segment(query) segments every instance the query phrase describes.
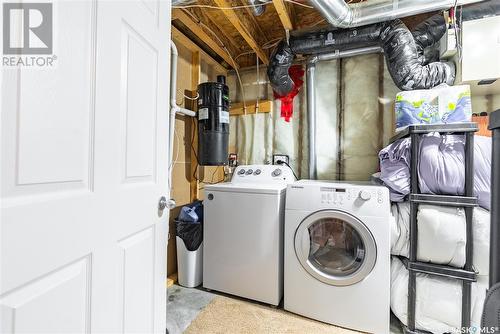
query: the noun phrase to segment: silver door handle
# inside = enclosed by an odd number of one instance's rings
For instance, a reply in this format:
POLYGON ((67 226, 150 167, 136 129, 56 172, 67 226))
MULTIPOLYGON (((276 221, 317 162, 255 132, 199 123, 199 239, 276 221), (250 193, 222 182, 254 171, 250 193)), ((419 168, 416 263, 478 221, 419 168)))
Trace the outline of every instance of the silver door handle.
POLYGON ((174 199, 167 200, 165 196, 162 196, 159 201, 158 204, 158 209, 159 211, 163 211, 166 208, 171 209, 175 208, 176 204, 174 199))

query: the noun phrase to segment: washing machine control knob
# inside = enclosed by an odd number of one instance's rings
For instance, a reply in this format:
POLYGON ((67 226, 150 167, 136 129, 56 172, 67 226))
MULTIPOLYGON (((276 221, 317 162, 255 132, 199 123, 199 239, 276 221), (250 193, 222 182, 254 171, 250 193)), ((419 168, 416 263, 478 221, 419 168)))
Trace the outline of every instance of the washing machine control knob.
POLYGON ((277 177, 281 175, 282 174, 282 170, 278 168, 276 169, 272 172, 272 175, 273 177, 277 177))
POLYGON ((370 200, 371 198, 371 193, 367 190, 361 190, 358 195, 361 200, 366 201, 370 200))
POLYGON ((242 175, 245 174, 246 171, 244 169, 240 169, 238 172, 238 175, 242 175))

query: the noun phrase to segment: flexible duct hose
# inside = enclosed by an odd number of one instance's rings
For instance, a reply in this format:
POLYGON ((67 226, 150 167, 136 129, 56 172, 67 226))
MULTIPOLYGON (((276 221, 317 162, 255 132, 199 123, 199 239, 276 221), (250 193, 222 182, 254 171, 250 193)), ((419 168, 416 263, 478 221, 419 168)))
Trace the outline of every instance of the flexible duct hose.
POLYGON ((455 67, 453 63, 444 63, 437 61, 439 57, 437 46, 439 40, 446 31, 445 19, 440 15, 435 15, 418 25, 412 34, 401 20, 397 20, 356 28, 341 30, 321 31, 292 36, 289 45, 285 42, 280 43, 272 55, 268 69, 268 74, 273 90, 282 97, 293 89, 293 83, 288 74, 288 70, 293 61, 295 54, 315 54, 376 45, 380 45, 384 51, 389 71, 396 85, 403 90, 426 89, 432 88, 442 83, 453 84, 455 76, 455 67))
POLYGON ((382 31, 380 37, 381 45, 384 51, 385 56, 388 68, 392 78, 397 87, 403 90, 428 89, 432 88, 440 84, 445 83, 449 85, 453 84, 455 77, 455 67, 453 63, 435 62, 424 64, 425 59, 419 51, 413 35, 404 24, 401 20, 397 19, 389 23, 382 31))

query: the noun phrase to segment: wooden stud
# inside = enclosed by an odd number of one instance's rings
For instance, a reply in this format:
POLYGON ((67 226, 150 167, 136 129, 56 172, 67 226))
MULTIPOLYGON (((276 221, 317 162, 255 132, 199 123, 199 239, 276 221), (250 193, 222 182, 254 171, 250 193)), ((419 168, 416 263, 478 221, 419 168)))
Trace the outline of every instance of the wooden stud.
MULTIPOLYGON (((263 100, 259 101, 259 106, 258 113, 268 113, 273 111, 273 101, 271 100, 263 100)), ((238 102, 240 103, 235 103, 231 104, 230 112, 230 116, 244 115, 245 114, 242 102, 238 102)), ((246 114, 255 114, 256 112, 256 101, 246 102, 247 109, 247 113, 246 114)))
POLYGON ((168 276, 167 279, 166 283, 167 287, 167 288, 171 286, 177 282, 178 278, 178 274, 176 273, 173 274, 168 276))
MULTIPOLYGON (((192 122, 191 131, 191 135, 193 139, 193 144, 191 150, 191 157, 190 190, 190 197, 191 203, 199 198, 199 169, 198 162, 196 156, 198 153, 198 132, 197 119, 192 122)), ((193 52, 192 55, 191 71, 192 69, 191 78, 191 88, 195 97, 196 95, 197 87, 200 82, 201 74, 201 57, 199 52, 193 52)), ((194 106, 196 108, 198 107, 194 106)))
POLYGON ((276 10, 282 23, 283 27, 287 30, 292 30, 294 29, 293 24, 291 19, 284 1, 282 0, 273 0, 273 3, 276 10))
POLYGON ((183 10, 179 9, 173 9, 172 19, 177 19, 181 21, 185 26, 195 34, 214 51, 218 55, 223 59, 232 67, 238 67, 233 62, 227 52, 207 33, 203 30, 199 23, 194 20, 190 15, 186 14, 183 10))
POLYGON ((201 56, 207 63, 207 64, 211 65, 215 68, 217 72, 226 73, 227 69, 205 52, 196 44, 179 30, 173 26, 171 28, 172 34, 172 38, 176 42, 185 47, 192 52, 199 52, 201 56))
POLYGON ((255 37, 250 33, 250 29, 247 24, 243 23, 242 19, 240 17, 231 7, 231 2, 227 0, 213 0, 219 7, 221 7, 224 14, 231 23, 255 52, 265 65, 269 64, 269 60, 267 55, 259 45, 255 37))

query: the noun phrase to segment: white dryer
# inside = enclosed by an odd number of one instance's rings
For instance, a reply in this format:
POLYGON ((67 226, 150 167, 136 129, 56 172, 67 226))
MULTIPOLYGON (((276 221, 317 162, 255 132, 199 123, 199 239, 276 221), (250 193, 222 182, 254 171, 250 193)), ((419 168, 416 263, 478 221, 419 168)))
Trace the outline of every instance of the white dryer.
POLYGON ((204 217, 203 284, 205 288, 216 290, 277 306, 283 297, 283 232, 286 186, 296 180, 290 167, 270 165, 249 165, 236 167, 231 182, 205 186, 204 217))
POLYGON ((381 334, 389 333, 390 305, 390 202, 387 188, 368 184, 302 180, 288 186, 287 193, 285 224, 284 309, 308 317, 332 324, 365 332, 381 334))

